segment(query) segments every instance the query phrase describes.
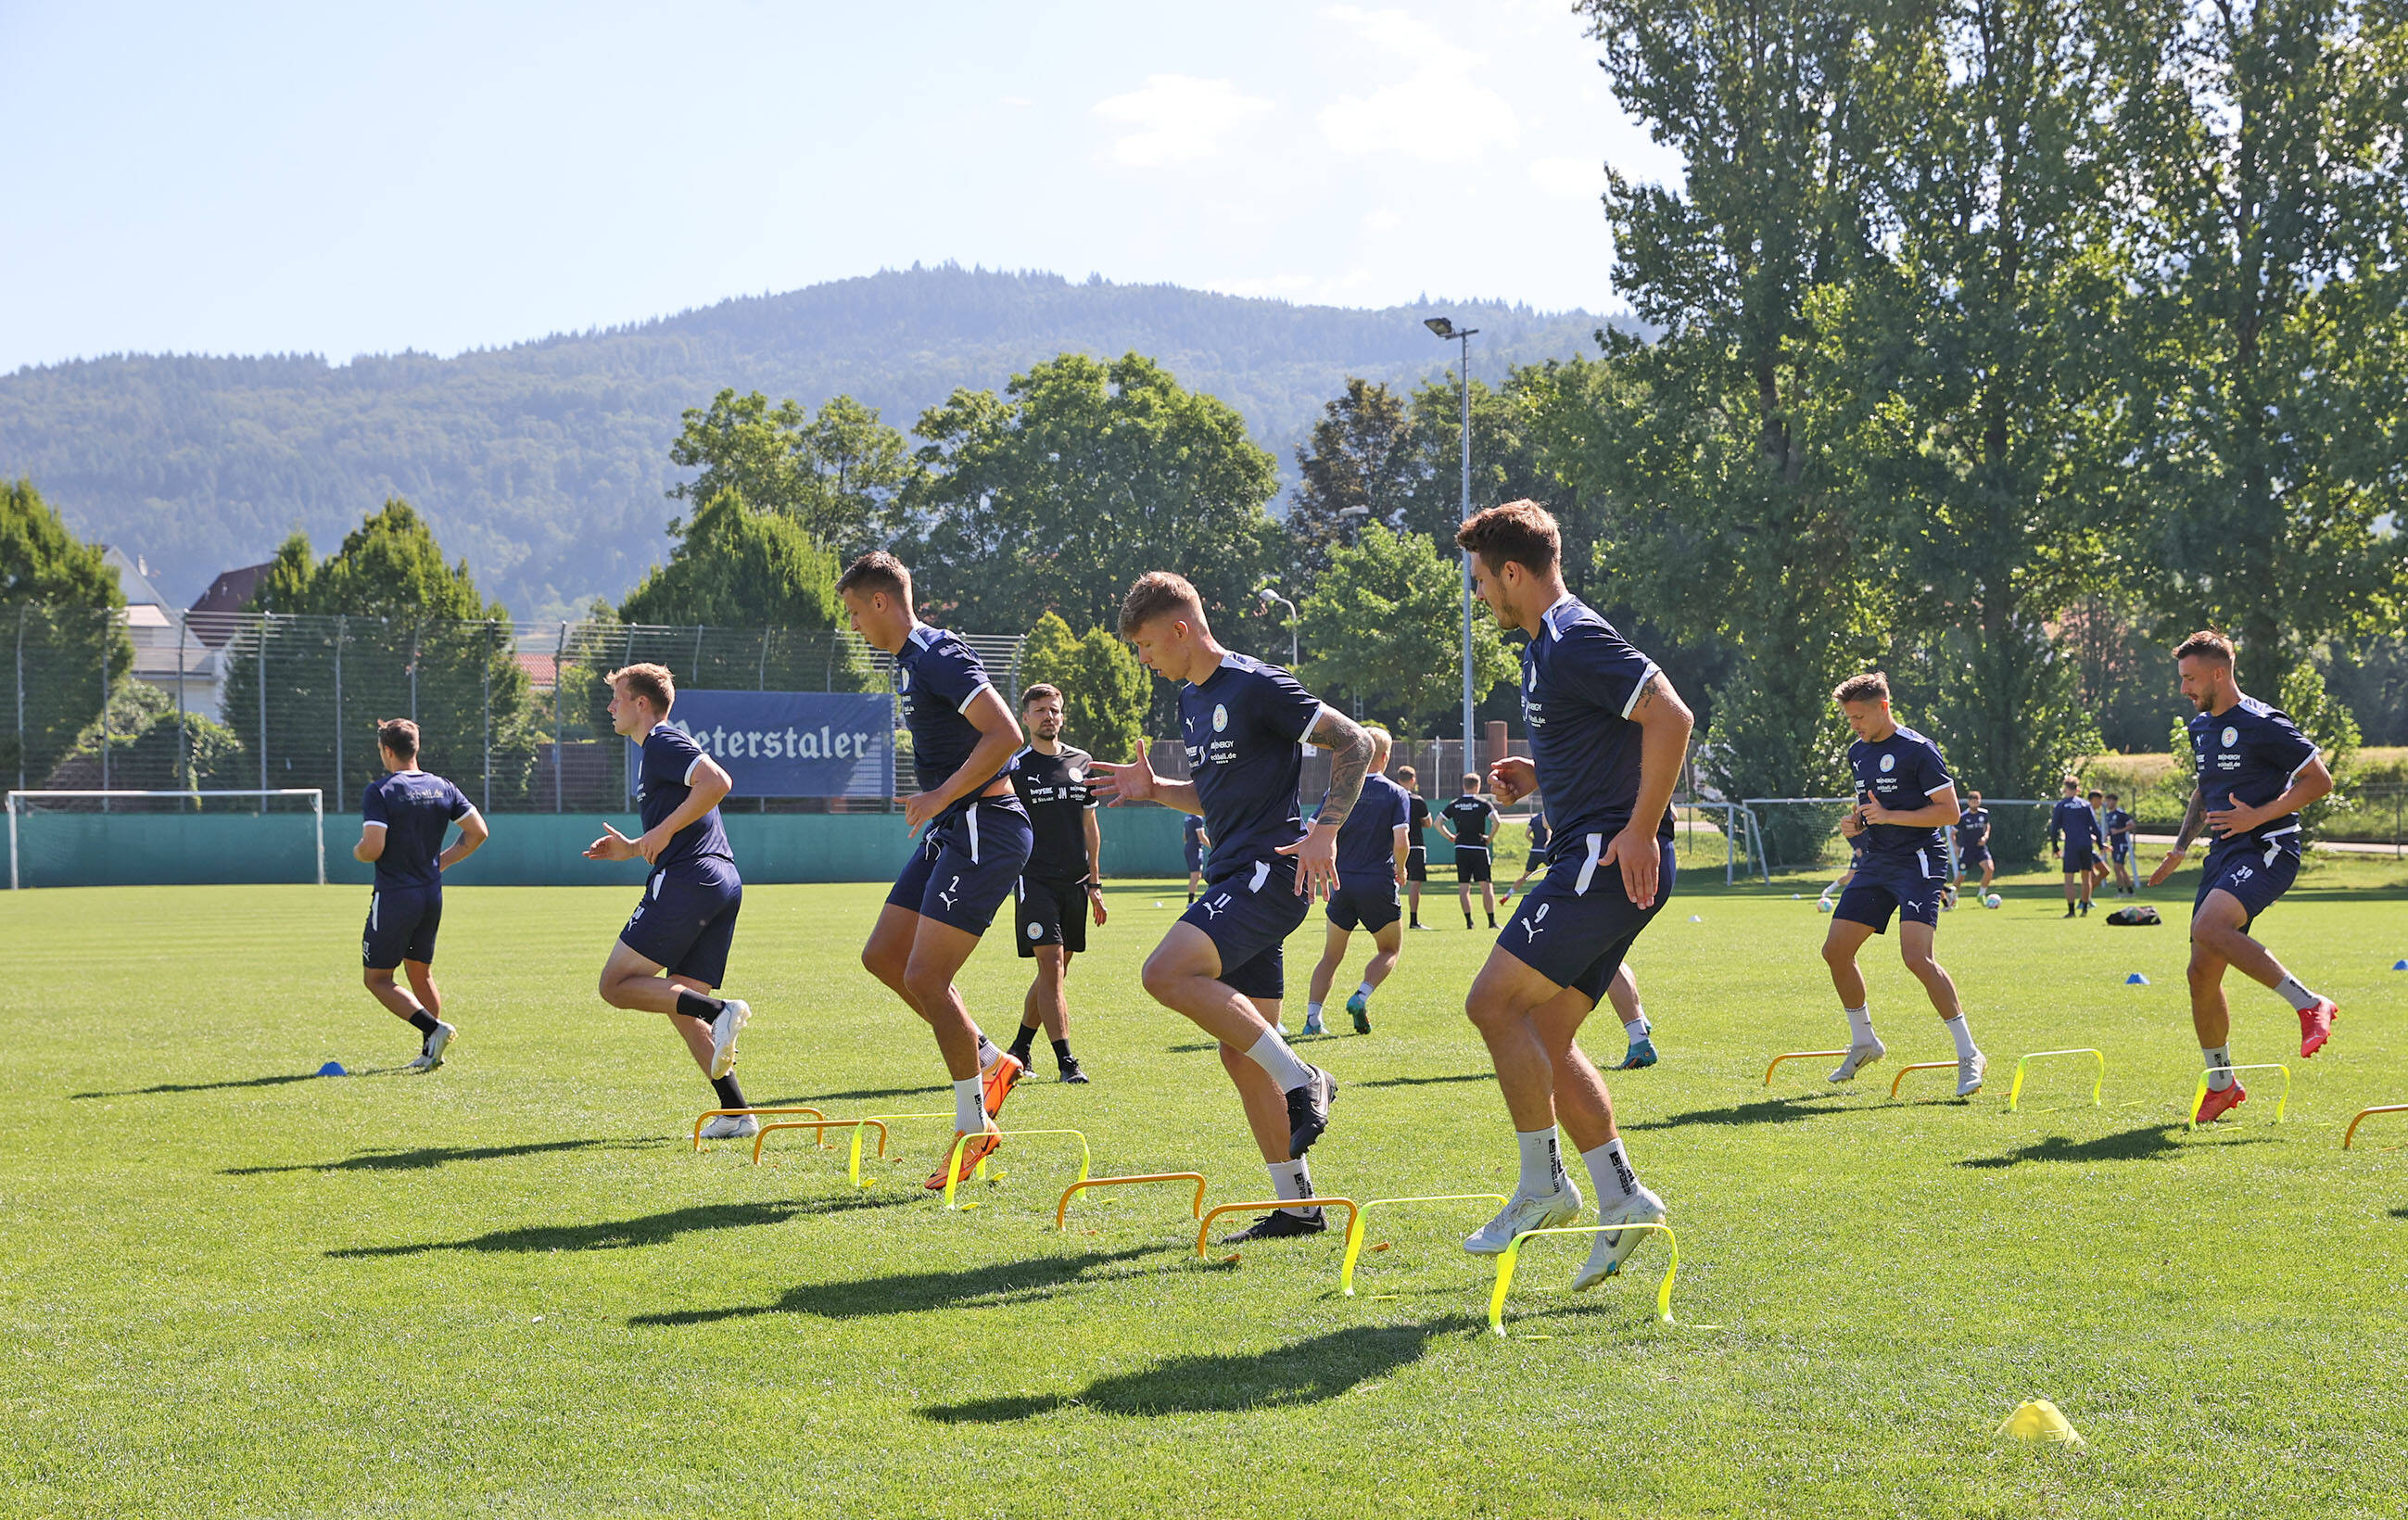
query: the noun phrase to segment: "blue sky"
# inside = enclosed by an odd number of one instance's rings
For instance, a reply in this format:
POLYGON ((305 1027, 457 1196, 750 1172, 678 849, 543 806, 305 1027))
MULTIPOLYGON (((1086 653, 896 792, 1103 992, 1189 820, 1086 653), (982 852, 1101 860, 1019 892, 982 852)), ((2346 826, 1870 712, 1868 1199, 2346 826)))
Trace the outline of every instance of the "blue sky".
POLYGON ((458 351, 922 262, 957 261, 1358 306, 1448 294, 1609 308, 1611 245, 1597 201, 1606 161, 1641 179, 1675 177, 1680 165, 1614 108, 1580 22, 1559 0, 1450 4, 1064 4, 549 6, 63 6, 0 0, 0 65, 9 84, 0 182, 0 369, 116 351, 458 351))

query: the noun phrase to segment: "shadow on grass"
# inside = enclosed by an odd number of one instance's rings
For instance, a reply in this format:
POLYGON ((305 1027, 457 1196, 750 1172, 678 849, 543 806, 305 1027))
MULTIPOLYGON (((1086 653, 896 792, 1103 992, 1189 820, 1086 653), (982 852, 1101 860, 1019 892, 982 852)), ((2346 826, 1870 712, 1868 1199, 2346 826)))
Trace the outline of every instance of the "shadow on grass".
POLYGON ((609 1140, 589 1138, 509 1145, 476 1147, 425 1147, 408 1150, 367 1150, 338 1161, 222 1169, 222 1175, 242 1176, 339 1170, 373 1171, 431 1169, 458 1161, 478 1161, 585 1149, 644 1149, 670 1143, 662 1139, 609 1140))
POLYGON ((632 1316, 627 1323, 635 1326, 681 1326, 775 1314, 807 1314, 835 1320, 953 1309, 1024 1304, 1054 1297, 1064 1289, 1147 1274, 1139 1269, 1096 1270, 1105 1268, 1126 1268, 1138 1259, 1177 1251, 1177 1246, 1156 1244, 1115 1252, 1000 1262, 956 1271, 908 1273, 796 1286, 770 1304, 663 1312, 632 1316))
MULTIPOLYGON (((2110 1161, 2158 1160, 2186 1149, 2186 1126, 2175 1122, 2145 1126, 2080 1142, 2064 1136, 2051 1136, 1996 1156, 1971 1158, 1956 1163, 1961 1167, 1979 1169, 1999 1169, 2028 1162, 2091 1163, 2110 1161)), ((2218 1145, 2267 1143, 2271 1136, 2246 1135, 2218 1140, 2218 1145)))
POLYGON ((810 1096, 753 1099, 756 1107, 806 1106, 826 1102, 880 1100, 894 1098, 942 1095, 950 1100, 951 1093, 949 1087, 924 1086, 854 1090, 810 1096))
POLYGON ((1463 1074, 1423 1077, 1400 1077, 1360 1082, 1354 1085, 1368 1088, 1376 1088, 1493 1082, 1495 1077, 1491 1071, 1463 1074))
POLYGON ((781 1201, 700 1205, 627 1220, 580 1225, 531 1226, 494 1232, 459 1240, 334 1249, 325 1254, 336 1258, 383 1258, 445 1252, 523 1253, 625 1249, 668 1242, 690 1233, 778 1225, 798 1215, 827 1212, 806 1203, 781 1201))
POLYGON ((1077 1394, 992 1398, 923 1409, 922 1416, 941 1423, 1006 1423, 1039 1417, 1073 1406, 1102 1413, 1140 1417, 1180 1413, 1240 1412, 1263 1408, 1292 1408, 1325 1402, 1419 1359, 1433 1336, 1478 1327, 1469 1316, 1451 1316, 1422 1325, 1393 1326, 1357 1326, 1251 1355, 1214 1355, 1169 1358, 1142 1370, 1099 1379, 1077 1394))
MULTIPOLYGON (((319 1080, 317 1072, 285 1073, 209 1083, 163 1083, 134 1089, 86 1092, 70 1095, 71 1101, 136 1096, 167 1095, 275 1086, 319 1080)), ((380 1075, 403 1068, 395 1067, 350 1071, 346 1074, 354 1077, 380 1075)))
POLYGON ((1668 1129, 1691 1125, 1714 1125, 1736 1126, 1797 1123, 1816 1117, 1850 1111, 1847 1108, 1822 1106, 1822 1100, 1843 1096, 1836 1093, 1812 1093, 1761 1099, 1723 1108, 1692 1111, 1645 1122, 1620 1124, 1620 1128, 1627 1130, 1668 1129))
POLYGON ((2408 1220, 2408 1205, 2389 1211, 2389 1216, 2398 1219, 2408 1220))

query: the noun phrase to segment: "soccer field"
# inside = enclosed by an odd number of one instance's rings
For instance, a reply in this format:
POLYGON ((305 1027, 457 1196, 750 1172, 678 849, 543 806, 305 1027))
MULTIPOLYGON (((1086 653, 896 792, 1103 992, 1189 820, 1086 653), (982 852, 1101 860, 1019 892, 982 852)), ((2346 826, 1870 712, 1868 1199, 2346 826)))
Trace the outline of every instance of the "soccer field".
MULTIPOLYGON (((1490 1267, 1456 1246, 1486 1206, 1375 1217, 1354 1300, 1336 1296, 1339 1234, 1194 1258, 1184 1197, 1164 1188, 1089 1194, 1055 1235, 1052 1205, 1076 1160, 1039 1142, 1006 1152, 972 1212, 946 1213, 923 1190, 943 1126, 905 1126, 867 1190, 797 1135, 690 1152, 684 1134, 710 1094, 660 1019, 604 1008, 592 984, 633 891, 461 888, 450 894, 437 968, 460 1038, 440 1073, 401 1074, 415 1040, 357 985, 358 889, 58 889, 0 900, 10 973, 0 981, 0 1187, 7 1361, 1 1511, 8 1514, 1316 1515, 2399 1515, 2408 1492, 2407 1123, 2372 1120, 2344 1154, 2342 1128, 2360 1106, 2407 1101, 2408 882, 2393 862, 2322 867, 2262 922, 2274 953, 2344 1009, 2328 1050, 2299 1063, 2295 1019, 2262 988, 2235 986, 2235 1058, 2293 1065, 2288 1122, 2273 1125, 2275 1080, 2216 1133, 2184 1131, 2198 1063, 2183 987, 2188 872, 2155 899, 2175 922, 2153 930, 2060 922, 2054 879, 2010 881, 2006 909, 1945 917, 1939 944, 1992 1062, 1990 1089, 1961 1104, 1937 1071, 1887 1097, 1895 1064, 1951 1054, 1887 938, 1867 949, 1874 1011, 1892 1055, 1842 1093, 1802 1062, 1762 1083, 1770 1053, 1845 1043, 1823 966, 1813 889, 1684 889, 1633 955, 1665 1062, 1612 1081, 1632 1158, 1681 1231, 1676 1326, 1653 1317, 1660 1245, 1595 1294, 1564 1293, 1584 1240, 1532 1246, 1502 1341, 1484 1322, 1490 1267), (2080 1453, 2002 1441, 1993 1427, 2030 1396, 2054 1398, 2090 1442, 2080 1453), (2107 1052, 2104 1107, 2075 1063, 2035 1067, 2017 1115, 2005 1103, 2015 1054, 2068 1045, 2107 1052)), ((1445 889, 1375 1008, 1376 1032, 1312 1044, 1342 1090, 1312 1171, 1322 1191, 1357 1197, 1510 1189, 1511 1129, 1459 1000, 1491 938, 1462 929, 1445 889)), ((1072 982, 1075 1043, 1096 1084, 1060 1087, 1044 1054, 1005 1122, 1085 1130, 1098 1174, 1198 1169, 1220 1202, 1268 1192, 1217 1060, 1187 1024, 1144 999, 1135 973, 1182 896, 1124 883, 1072 982)), ((946 1108, 933 1044, 853 959, 882 895, 871 886, 761 886, 748 892, 730 988, 755 1007, 739 1069, 754 1102, 817 1101, 834 1114, 946 1108)), ((1025 967, 996 933, 963 979, 973 1011, 1001 1040, 1015 1021, 1025 967)), ((1289 946, 1292 1025, 1321 932, 1318 914, 1289 946)), ((1622 1047, 1609 1010, 1591 1025, 1600 1059, 1622 1047)))

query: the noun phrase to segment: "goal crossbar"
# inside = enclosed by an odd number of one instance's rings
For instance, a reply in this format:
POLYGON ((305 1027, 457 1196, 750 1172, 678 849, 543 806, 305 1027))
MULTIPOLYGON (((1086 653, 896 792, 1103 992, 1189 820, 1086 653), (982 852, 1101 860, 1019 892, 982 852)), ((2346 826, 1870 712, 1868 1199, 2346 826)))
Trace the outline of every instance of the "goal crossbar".
POLYGON ((8 831, 9 885, 11 892, 22 888, 20 870, 20 819, 26 799, 55 798, 160 798, 194 799, 211 797, 308 797, 313 829, 317 885, 326 885, 322 788, 147 789, 9 789, 6 795, 8 831))

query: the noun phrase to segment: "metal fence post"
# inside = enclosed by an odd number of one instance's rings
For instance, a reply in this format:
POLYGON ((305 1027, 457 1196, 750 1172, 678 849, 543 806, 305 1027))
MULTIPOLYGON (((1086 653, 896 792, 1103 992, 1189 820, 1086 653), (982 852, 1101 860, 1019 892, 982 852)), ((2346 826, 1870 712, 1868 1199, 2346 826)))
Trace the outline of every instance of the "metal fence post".
POLYGON ((419 667, 421 657, 421 624, 414 622, 412 626, 408 670, 410 700, 410 718, 413 724, 417 723, 419 718, 418 686, 419 667))
POLYGON ((564 777, 566 735, 565 719, 565 680, 566 652, 569 624, 565 621, 561 624, 556 647, 554 672, 555 700, 555 813, 565 810, 565 783, 564 777))
POLYGON ((265 816, 267 805, 266 792, 269 772, 267 726, 266 675, 267 668, 265 662, 269 630, 275 614, 270 612, 263 614, 263 621, 256 631, 257 653, 255 662, 258 705, 259 784, 263 794, 258 804, 259 815, 265 816))
POLYGON ((21 605, 17 632, 15 658, 15 712, 19 759, 17 780, 18 790, 26 788, 23 656, 24 624, 30 611, 30 605, 21 605))
POLYGON ((179 616, 177 694, 179 738, 179 773, 182 785, 189 790, 192 786, 190 744, 188 729, 185 684, 189 626, 188 619, 179 616))
MULTIPOLYGON (((491 681, 495 651, 480 651, 482 676, 481 697, 482 720, 482 805, 480 810, 489 815, 491 811, 492 748, 491 681)), ((498 632, 489 620, 484 632, 491 638, 498 632)))
POLYGON ((347 636, 347 617, 338 613, 333 671, 335 790, 338 799, 345 796, 344 704, 342 676, 342 660, 347 636))
MULTIPOLYGON (((104 610, 100 662, 102 705, 101 721, 101 785, 104 792, 110 787, 110 729, 109 698, 110 692, 109 650, 112 630, 108 625, 108 613, 104 610)), ((109 811, 109 799, 103 796, 101 810, 104 813, 109 811)))

